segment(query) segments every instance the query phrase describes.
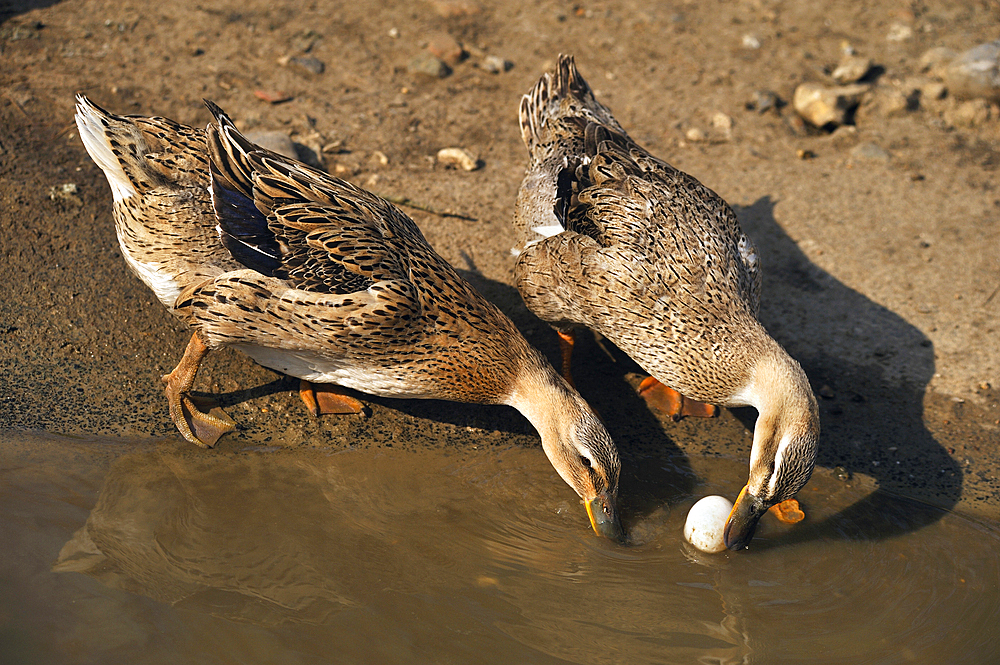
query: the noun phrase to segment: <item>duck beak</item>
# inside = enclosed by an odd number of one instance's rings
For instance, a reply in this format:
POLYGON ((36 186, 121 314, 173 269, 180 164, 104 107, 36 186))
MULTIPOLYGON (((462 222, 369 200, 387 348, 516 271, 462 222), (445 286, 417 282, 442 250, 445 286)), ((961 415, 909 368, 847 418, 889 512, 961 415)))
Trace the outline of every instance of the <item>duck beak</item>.
POLYGON ((584 501, 591 524, 595 532, 599 535, 621 543, 625 542, 624 531, 618 517, 613 498, 606 492, 602 492, 592 499, 584 501))
POLYGON ((768 508, 759 498, 749 492, 746 485, 741 491, 731 511, 724 528, 724 541, 727 547, 732 550, 739 550, 745 548, 753 538, 758 522, 768 508))

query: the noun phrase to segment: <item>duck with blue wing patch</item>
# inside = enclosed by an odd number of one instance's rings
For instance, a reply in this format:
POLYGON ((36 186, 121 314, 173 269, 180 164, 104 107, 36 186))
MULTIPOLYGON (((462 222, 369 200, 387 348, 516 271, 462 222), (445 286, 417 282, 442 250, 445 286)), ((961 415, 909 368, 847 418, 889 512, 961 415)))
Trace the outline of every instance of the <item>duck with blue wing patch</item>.
MULTIPOLYGON (((413 221, 388 202, 345 181, 255 146, 241 135, 221 109, 209 103, 215 119, 204 134, 192 129, 203 170, 197 174, 199 204, 186 210, 201 230, 211 222, 212 237, 198 236, 225 260, 182 282, 168 306, 195 329, 182 361, 164 380, 172 418, 184 437, 196 444, 210 447, 232 421, 217 413, 203 413, 188 395, 201 362, 209 351, 230 345, 265 366, 319 384, 331 384, 381 396, 513 405, 540 433, 542 448, 560 475, 582 498, 594 531, 617 540, 624 536, 615 508, 620 464, 617 450, 598 416, 537 350, 530 346, 507 317, 471 287, 454 269, 432 250, 413 221)), ((164 220, 151 213, 128 220, 143 233, 174 232, 164 220)), ((98 132, 105 119, 81 97, 78 120, 98 132)), ((94 161, 113 165, 114 157, 100 151, 94 161)), ((106 115, 115 123, 137 122, 106 115)), ((183 255, 184 246, 171 249, 183 255)))

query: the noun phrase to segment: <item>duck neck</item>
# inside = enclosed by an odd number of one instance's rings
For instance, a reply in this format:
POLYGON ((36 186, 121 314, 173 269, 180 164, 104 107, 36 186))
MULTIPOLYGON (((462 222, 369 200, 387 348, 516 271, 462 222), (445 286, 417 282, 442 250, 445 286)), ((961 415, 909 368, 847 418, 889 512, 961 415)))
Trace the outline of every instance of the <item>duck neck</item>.
POLYGON ((570 476, 569 466, 564 458, 567 452, 565 443, 571 439, 590 408, 579 394, 561 377, 541 354, 536 351, 527 358, 521 370, 513 381, 503 403, 515 408, 528 420, 539 434, 543 450, 555 469, 566 482, 575 488, 575 481, 570 476))
POLYGON ((753 406, 758 411, 750 462, 751 473, 750 482, 751 490, 771 476, 770 465, 761 462, 782 457, 783 449, 793 433, 808 432, 818 439, 819 429, 818 406, 807 377, 800 364, 770 338, 768 347, 760 356, 750 375, 749 383, 734 399, 742 405, 753 406))

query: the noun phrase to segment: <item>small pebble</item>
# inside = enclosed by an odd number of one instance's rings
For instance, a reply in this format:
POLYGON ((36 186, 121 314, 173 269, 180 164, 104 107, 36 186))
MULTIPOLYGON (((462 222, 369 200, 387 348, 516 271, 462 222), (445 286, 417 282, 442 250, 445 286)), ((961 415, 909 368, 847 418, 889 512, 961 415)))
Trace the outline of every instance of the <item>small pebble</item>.
POLYGON ((943 115, 945 121, 951 126, 973 128, 983 125, 993 117, 995 108, 984 99, 973 99, 958 104, 951 108, 946 109, 943 115))
POLYGON ((459 148, 445 148, 438 151, 436 156, 437 162, 446 167, 457 168, 467 171, 473 171, 479 168, 481 164, 477 157, 465 149, 459 148))
POLYGON ((325 69, 325 63, 317 58, 312 56, 296 56, 289 59, 290 64, 294 65, 301 69, 313 74, 322 74, 325 69))
POLYGON ((856 160, 874 162, 888 162, 890 159, 890 153, 880 146, 874 143, 869 142, 865 142, 854 147, 850 152, 850 156, 852 160, 856 160))
POLYGON ((759 113, 764 113, 771 109, 778 108, 782 103, 777 94, 770 90, 763 89, 754 91, 753 101, 748 104, 748 110, 755 110, 759 113))
POLYGON ((943 69, 957 57, 958 53, 950 48, 944 47, 934 47, 925 52, 920 58, 919 63, 922 71, 928 72, 934 76, 943 75, 943 69))
POLYGON ((488 72, 496 74, 506 72, 513 68, 513 63, 501 57, 494 55, 488 55, 483 60, 481 66, 482 69, 488 72))
POLYGON ((923 99, 935 101, 943 99, 947 93, 947 88, 943 83, 932 81, 925 84, 921 87, 921 98, 923 99))
POLYGON ((254 90, 254 96, 263 101, 273 104, 277 104, 291 100, 293 96, 283 91, 256 89, 258 90, 254 90))
POLYGON ((453 67, 464 59, 468 55, 455 38, 448 34, 442 32, 431 35, 428 41, 427 51, 434 56, 438 58, 449 66, 453 67))
POLYGON ((721 112, 715 112, 712 117, 711 120, 713 128, 722 131, 727 137, 731 134, 734 124, 732 118, 726 114, 721 112))
POLYGON ((886 37, 887 41, 894 42, 900 42, 910 40, 913 36, 913 29, 907 25, 899 23, 892 24, 886 37))
POLYGON ((854 55, 848 55, 843 58, 838 66, 833 72, 831 76, 840 85, 854 83, 865 77, 871 69, 872 63, 870 59, 854 55))
POLYGON ((691 128, 686 131, 685 136, 688 141, 695 142, 699 142, 704 141, 706 137, 705 133, 701 130, 697 128, 691 128))
POLYGON ((713 495, 701 499, 693 505, 687 516, 684 528, 684 536, 686 540, 700 550, 707 553, 716 553, 724 551, 726 547, 724 539, 724 527, 734 504, 723 496, 713 495))

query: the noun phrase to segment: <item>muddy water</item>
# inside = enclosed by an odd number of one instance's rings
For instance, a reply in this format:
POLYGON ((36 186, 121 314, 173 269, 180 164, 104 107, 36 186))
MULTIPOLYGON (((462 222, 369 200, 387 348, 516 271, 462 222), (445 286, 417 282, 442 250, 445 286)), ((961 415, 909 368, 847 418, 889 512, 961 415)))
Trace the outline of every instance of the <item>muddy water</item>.
MULTIPOLYGON (((700 556, 680 539, 684 516, 694 499, 708 493, 736 494, 744 474, 741 460, 690 459, 689 493, 660 508, 626 496, 624 513, 637 544, 621 548, 591 534, 582 507, 537 449, 428 450, 356 449, 335 452, 254 448, 237 451, 197 451, 174 440, 133 444, 7 433, 0 436, 0 661, 16 663, 744 663, 980 663, 1000 660, 1000 557, 1000 530, 916 503, 876 494, 862 479, 844 481, 821 469, 801 495, 809 517, 801 526, 783 527, 766 518, 750 552, 700 556)), ((672 461, 649 458, 626 463, 671 467, 672 461)))

